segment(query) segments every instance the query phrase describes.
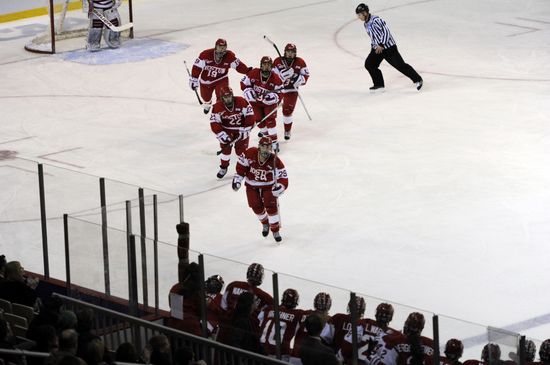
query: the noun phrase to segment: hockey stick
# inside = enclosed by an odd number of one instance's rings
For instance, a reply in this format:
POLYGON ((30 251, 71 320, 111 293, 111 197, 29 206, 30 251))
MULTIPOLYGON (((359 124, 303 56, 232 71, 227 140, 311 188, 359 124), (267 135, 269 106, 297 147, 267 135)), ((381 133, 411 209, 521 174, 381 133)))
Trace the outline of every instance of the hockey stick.
MULTIPOLYGON (((271 111, 257 123, 255 122, 251 129, 251 130, 257 125, 263 122, 274 113, 277 111, 280 105, 279 103, 276 108, 271 111)), ((230 148, 231 147, 242 138, 240 136, 233 141, 229 143, 230 148)), ((216 155, 220 155, 222 152, 222 150, 220 150, 216 152, 216 155)))
MULTIPOLYGON (((198 101, 200 105, 203 105, 203 103, 200 97, 196 88, 194 89, 193 89, 196 95, 198 101)), ((186 70, 190 78, 191 77, 192 77, 189 69, 185 60, 182 62, 184 62, 186 70)))
POLYGON ((95 15, 111 30, 115 32, 120 32, 124 31, 133 27, 133 23, 131 22, 128 23, 120 26, 116 26, 100 12, 96 9, 93 9, 92 11, 94 15, 95 15))
MULTIPOLYGON (((264 39, 272 45, 281 59, 287 69, 289 68, 288 64, 287 64, 285 59, 281 54, 277 46, 270 38, 265 35, 264 34, 264 39)), ((298 97, 300 101, 309 120, 311 121, 312 119, 303 100, 301 95, 298 90, 299 89, 295 89, 297 93, 298 97)))

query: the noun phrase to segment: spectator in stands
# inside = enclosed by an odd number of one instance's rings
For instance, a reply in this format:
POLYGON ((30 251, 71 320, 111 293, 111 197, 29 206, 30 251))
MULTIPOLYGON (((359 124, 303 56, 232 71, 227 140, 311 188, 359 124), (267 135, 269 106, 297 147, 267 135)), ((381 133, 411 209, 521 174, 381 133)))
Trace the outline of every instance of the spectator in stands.
POLYGON ((45 365, 58 365, 63 358, 67 356, 76 356, 78 340, 78 336, 77 332, 73 329, 66 329, 61 331, 58 337, 58 345, 59 343, 58 351, 54 353, 45 361, 45 365))
POLYGON ((171 348, 170 343, 168 339, 165 335, 157 335, 152 337, 149 341, 151 351, 149 363, 156 365, 172 365, 171 348))
POLYGON ((125 342, 118 346, 115 356, 115 362, 138 363, 143 362, 140 360, 135 347, 131 342, 125 342))
POLYGON ((221 301, 221 308, 225 311, 224 315, 225 319, 231 319, 233 310, 234 310, 239 296, 244 292, 252 292, 255 296, 255 307, 254 312, 256 316, 268 305, 273 304, 273 297, 258 287, 263 283, 264 273, 264 269, 262 265, 257 263, 252 263, 248 268, 246 273, 247 281, 234 281, 227 286, 221 301))
POLYGON ((37 304, 37 295, 34 289, 29 286, 24 275, 24 270, 19 261, 11 261, 6 264, 5 271, 5 281, 0 283, 0 298, 11 302, 33 307, 37 304))
MULTIPOLYGON (((35 341, 37 346, 32 351, 40 352, 44 352, 48 353, 53 354, 57 351, 59 346, 58 337, 56 331, 54 327, 50 325, 43 325, 37 327, 35 331, 36 337, 35 341)), ((27 365, 40 365, 44 364, 44 358, 39 358, 29 357, 27 360, 27 365)))
MULTIPOLYGON (((11 330, 10 325, 4 319, 0 319, 0 349, 16 350, 15 343, 13 334, 11 330)), ((12 355, 4 354, 0 354, 0 360, 4 360, 5 363, 11 363, 19 365, 23 365, 23 360, 21 357, 12 355)))
POLYGON ((77 325, 76 330, 78 334, 78 345, 77 356, 82 357, 82 353, 90 341, 97 337, 92 329, 93 325, 93 310, 88 308, 79 309, 76 313, 77 321, 77 325))
POLYGON ((338 365, 339 363, 332 349, 324 344, 321 340, 320 335, 325 325, 325 324, 320 314, 314 313, 308 316, 305 321, 305 327, 308 335, 301 343, 299 356, 303 365, 316 365, 320 364, 327 365, 338 365))
POLYGON ((195 361, 194 354, 191 348, 185 346, 180 348, 179 348, 175 351, 174 358, 174 365, 208 365, 203 360, 195 361))
POLYGON ((74 356, 66 356, 62 358, 58 364, 59 365, 87 365, 81 358, 74 356))
POLYGON ((5 255, 0 255, 0 283, 4 281, 5 279, 5 270, 7 262, 6 261, 5 255))
POLYGON ((446 343, 444 352, 445 356, 440 358, 442 364, 447 365, 463 365, 459 360, 462 356, 464 347, 462 341, 452 338, 454 339, 449 339, 446 343))
POLYGON ((228 345, 263 355, 263 350, 260 341, 259 322, 255 312, 255 297, 253 293, 249 292, 243 292, 238 298, 236 306, 231 319, 228 323, 222 323, 220 329, 217 340, 228 345))
POLYGON ((58 333, 60 333, 68 329, 71 329, 76 330, 77 324, 78 322, 76 314, 72 311, 68 310, 62 310, 60 313, 59 319, 56 327, 58 331, 58 333))
POLYGON ((96 365, 105 364, 104 360, 105 354, 105 346, 102 340, 98 337, 97 337, 88 342, 84 351, 82 359, 86 362, 87 365, 96 365))
POLYGON ((38 341, 39 335, 36 333, 38 328, 41 326, 48 325, 55 327, 57 326, 59 320, 61 307, 62 307, 63 303, 59 297, 52 296, 46 300, 43 307, 38 315, 34 317, 28 328, 27 333, 27 338, 34 341, 38 341))

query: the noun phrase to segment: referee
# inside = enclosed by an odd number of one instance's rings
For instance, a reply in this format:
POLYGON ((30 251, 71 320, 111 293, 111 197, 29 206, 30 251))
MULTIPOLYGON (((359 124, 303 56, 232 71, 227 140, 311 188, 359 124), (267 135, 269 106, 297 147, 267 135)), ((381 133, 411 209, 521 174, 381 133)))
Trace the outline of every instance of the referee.
POLYGON ((369 90, 374 90, 384 88, 384 81, 382 73, 379 68, 380 64, 384 59, 397 70, 412 80, 417 90, 420 90, 423 84, 421 76, 409 64, 405 63, 397 48, 396 43, 391 33, 384 20, 377 16, 369 13, 369 8, 366 4, 362 3, 356 7, 357 17, 364 22, 364 26, 371 39, 371 51, 365 61, 365 67, 368 71, 373 81, 373 85, 369 90))

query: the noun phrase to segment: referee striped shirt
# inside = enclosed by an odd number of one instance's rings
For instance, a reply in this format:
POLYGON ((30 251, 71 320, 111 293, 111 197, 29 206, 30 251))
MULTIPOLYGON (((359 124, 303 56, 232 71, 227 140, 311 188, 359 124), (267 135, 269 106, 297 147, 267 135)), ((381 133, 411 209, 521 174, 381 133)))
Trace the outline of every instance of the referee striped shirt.
POLYGON ((366 30, 371 39, 371 46, 374 50, 377 46, 381 46, 386 49, 392 46, 397 45, 389 29, 386 25, 385 21, 375 15, 370 15, 369 19, 363 24, 366 30))

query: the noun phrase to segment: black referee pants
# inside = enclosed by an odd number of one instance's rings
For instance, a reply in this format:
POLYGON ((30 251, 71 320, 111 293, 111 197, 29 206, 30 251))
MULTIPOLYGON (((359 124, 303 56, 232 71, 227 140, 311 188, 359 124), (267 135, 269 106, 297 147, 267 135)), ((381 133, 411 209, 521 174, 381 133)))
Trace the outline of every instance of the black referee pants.
POLYGON ((374 86, 384 86, 384 81, 382 73, 379 68, 381 62, 385 59, 388 63, 415 83, 422 80, 421 76, 415 71, 413 67, 406 63, 404 61, 398 50, 396 45, 395 45, 383 50, 381 54, 376 54, 373 48, 365 61, 365 67, 369 73, 373 81, 374 86))

